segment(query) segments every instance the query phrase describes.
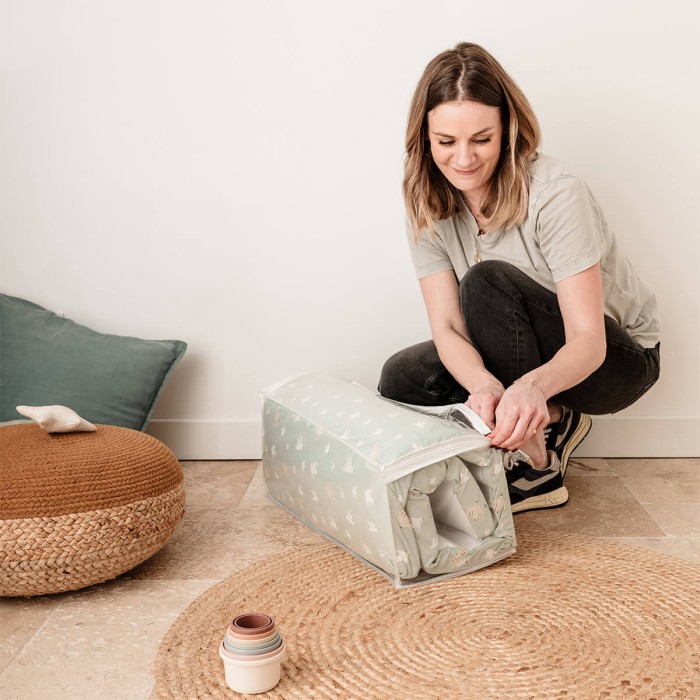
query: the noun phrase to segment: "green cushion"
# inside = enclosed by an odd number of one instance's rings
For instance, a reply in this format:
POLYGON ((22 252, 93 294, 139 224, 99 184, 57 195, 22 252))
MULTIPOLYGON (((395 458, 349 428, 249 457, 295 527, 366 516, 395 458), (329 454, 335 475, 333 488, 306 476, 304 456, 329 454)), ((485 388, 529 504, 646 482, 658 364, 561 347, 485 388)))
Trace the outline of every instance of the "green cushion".
POLYGON ((0 422, 20 418, 15 409, 17 405, 42 406, 57 404, 67 406, 92 423, 103 423, 140 430, 145 429, 169 374, 186 351, 187 343, 177 340, 149 340, 99 333, 26 300, 0 294, 0 422))

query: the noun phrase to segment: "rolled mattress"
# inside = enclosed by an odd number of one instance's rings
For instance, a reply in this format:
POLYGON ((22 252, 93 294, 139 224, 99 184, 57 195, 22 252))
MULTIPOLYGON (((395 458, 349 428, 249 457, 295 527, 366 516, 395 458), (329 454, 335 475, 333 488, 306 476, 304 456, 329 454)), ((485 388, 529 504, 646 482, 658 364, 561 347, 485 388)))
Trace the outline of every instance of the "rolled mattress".
POLYGON ((302 522, 341 546, 400 587, 467 573, 501 560, 515 552, 516 541, 505 475, 508 454, 489 447, 487 439, 474 429, 441 414, 440 409, 426 409, 393 402, 349 380, 309 373, 284 380, 263 391, 263 473, 269 496, 302 522))

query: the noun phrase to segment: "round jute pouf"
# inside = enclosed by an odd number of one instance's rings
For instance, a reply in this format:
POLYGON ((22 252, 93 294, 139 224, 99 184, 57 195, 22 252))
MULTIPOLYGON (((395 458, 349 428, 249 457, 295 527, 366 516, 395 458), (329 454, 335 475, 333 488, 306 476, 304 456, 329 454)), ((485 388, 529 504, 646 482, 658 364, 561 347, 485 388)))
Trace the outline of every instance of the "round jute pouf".
POLYGON ((218 648, 227 626, 235 615, 256 610, 273 616, 287 646, 281 681, 272 691, 254 697, 307 699, 314 698, 429 700, 544 698, 596 699, 601 698, 700 698, 700 567, 664 555, 582 536, 532 531, 518 534, 518 553, 501 563, 468 575, 400 591, 355 558, 333 545, 306 546, 275 556, 236 574, 205 592, 179 616, 162 641, 155 664, 155 697, 163 699, 222 698, 242 697, 227 688, 218 648))
POLYGON ((24 596, 68 591, 108 580, 136 566, 160 549, 175 530, 184 513, 184 486, 181 468, 174 454, 159 441, 141 432, 100 424, 93 433, 48 434, 34 423, 0 427, 0 596, 24 596))

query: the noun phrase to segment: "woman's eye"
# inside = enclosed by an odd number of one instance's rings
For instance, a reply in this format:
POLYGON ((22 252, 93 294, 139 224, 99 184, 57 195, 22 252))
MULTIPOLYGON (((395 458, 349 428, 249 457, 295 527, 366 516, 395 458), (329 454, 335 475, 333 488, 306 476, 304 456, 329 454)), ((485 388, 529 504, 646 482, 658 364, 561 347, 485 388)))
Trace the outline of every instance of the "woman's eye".
POLYGON ((454 144, 454 141, 439 141, 439 145, 445 146, 449 146, 454 144))
POLYGON ((482 145, 490 142, 491 140, 490 136, 489 138, 478 140, 477 140, 474 142, 478 145, 482 145))

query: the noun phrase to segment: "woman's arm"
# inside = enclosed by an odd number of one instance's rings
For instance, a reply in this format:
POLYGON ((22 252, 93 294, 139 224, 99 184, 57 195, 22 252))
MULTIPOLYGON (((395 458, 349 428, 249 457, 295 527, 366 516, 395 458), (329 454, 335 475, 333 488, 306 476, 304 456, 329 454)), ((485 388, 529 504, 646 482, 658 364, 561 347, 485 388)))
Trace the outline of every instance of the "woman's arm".
POLYGON ((548 421, 546 402, 550 397, 580 383, 599 367, 605 359, 606 345, 603 305, 603 295, 600 265, 596 264, 556 284, 557 296, 564 323, 566 343, 550 361, 524 375, 506 390, 496 410, 496 428, 490 435, 492 445, 511 450, 516 449, 532 438, 532 429, 545 427, 548 421))
POLYGON ((458 284, 453 270, 435 273, 419 280, 429 320, 431 331, 440 359, 450 373, 470 394, 467 404, 480 415, 489 426, 493 427, 495 410, 505 390, 501 382, 486 370, 481 357, 469 340, 460 305, 458 284))

